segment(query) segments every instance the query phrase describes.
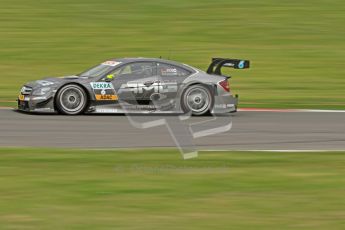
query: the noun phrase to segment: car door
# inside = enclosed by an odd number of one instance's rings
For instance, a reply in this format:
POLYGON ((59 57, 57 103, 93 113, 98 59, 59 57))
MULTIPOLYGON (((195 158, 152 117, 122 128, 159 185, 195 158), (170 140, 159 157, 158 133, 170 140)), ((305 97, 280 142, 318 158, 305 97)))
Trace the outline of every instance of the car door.
POLYGON ((155 91, 154 84, 157 80, 155 64, 153 62, 145 61, 138 62, 134 62, 123 66, 116 70, 112 74, 114 79, 113 84, 116 92, 119 98, 124 101, 135 104, 140 104, 149 98, 151 94, 155 91))

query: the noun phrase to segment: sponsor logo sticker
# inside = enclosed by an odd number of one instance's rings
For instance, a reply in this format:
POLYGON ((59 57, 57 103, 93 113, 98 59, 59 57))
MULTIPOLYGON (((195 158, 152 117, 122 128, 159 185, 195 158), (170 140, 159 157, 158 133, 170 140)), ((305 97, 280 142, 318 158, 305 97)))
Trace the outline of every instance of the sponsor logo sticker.
POLYGON ((121 64, 121 62, 111 61, 105 61, 107 62, 103 62, 102 65, 112 66, 116 66, 120 64, 121 64))
POLYGON ((167 68, 165 69, 161 69, 161 74, 162 76, 177 75, 177 69, 175 68, 167 68))
POLYGON ((116 95, 107 95, 97 94, 95 95, 96 99, 96 100, 101 101, 113 101, 118 100, 118 96, 116 95))
POLYGON ((19 95, 18 98, 20 101, 24 101, 25 97, 24 95, 19 95))
POLYGON ((92 82, 90 83, 95 95, 95 99, 98 101, 114 101, 118 100, 118 96, 117 96, 113 86, 112 83, 106 82, 92 82))
POLYGON ((117 113, 118 111, 118 109, 106 108, 97 108, 96 111, 98 113, 117 113))
POLYGON ((110 89, 114 89, 113 85, 111 84, 113 83, 103 82, 92 82, 90 83, 93 90, 94 89, 99 89, 103 90, 110 89))

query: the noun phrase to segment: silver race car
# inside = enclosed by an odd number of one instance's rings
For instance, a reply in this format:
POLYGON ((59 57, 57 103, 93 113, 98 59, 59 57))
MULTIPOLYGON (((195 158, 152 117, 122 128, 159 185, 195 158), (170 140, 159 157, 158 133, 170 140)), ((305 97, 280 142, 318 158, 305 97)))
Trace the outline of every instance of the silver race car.
POLYGON ((224 66, 239 69, 249 68, 249 61, 245 60, 218 58, 213 58, 208 70, 205 72, 191 66, 167 60, 147 58, 123 58, 110 60, 104 62, 84 72, 77 75, 45 79, 27 83, 22 88, 18 100, 18 109, 22 111, 44 113, 58 113, 72 115, 87 113, 190 113, 194 115, 203 115, 209 113, 227 113, 237 111, 238 95, 232 95, 229 85, 229 76, 223 76, 221 71, 224 66))

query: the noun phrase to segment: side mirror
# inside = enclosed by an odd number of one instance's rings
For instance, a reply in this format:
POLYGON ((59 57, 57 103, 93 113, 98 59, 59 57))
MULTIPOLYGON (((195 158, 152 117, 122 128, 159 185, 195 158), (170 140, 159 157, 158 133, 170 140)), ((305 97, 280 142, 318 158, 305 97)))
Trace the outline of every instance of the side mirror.
POLYGON ((110 82, 114 79, 114 75, 110 74, 111 75, 107 75, 105 79, 106 82, 110 82))

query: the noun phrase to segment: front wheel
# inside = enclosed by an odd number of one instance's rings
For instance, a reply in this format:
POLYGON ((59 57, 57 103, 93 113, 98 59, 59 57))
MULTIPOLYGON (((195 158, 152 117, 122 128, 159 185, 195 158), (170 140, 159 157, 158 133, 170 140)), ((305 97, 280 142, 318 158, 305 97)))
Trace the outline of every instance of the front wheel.
POLYGON ((56 101, 56 106, 58 111, 63 114, 70 115, 77 115, 83 113, 86 107, 87 103, 87 96, 84 90, 84 89, 77 85, 71 84, 72 85, 67 85, 61 88, 57 94, 56 101))
POLYGON ((200 116, 209 113, 212 108, 214 99, 209 89, 206 87, 202 85, 192 85, 186 89, 182 96, 182 107, 185 113, 186 112, 191 112, 193 116, 194 115, 200 116))

